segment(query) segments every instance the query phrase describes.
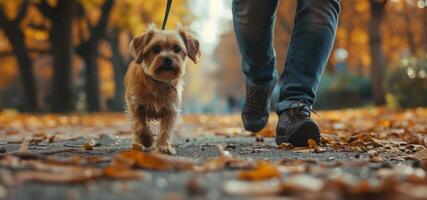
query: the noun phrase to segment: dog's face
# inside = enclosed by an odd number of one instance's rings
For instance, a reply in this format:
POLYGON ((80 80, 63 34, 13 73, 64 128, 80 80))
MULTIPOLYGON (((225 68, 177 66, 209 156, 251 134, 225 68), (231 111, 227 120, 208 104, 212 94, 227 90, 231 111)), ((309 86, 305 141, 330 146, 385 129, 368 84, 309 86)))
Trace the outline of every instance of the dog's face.
POLYGON ((188 32, 179 26, 176 31, 162 31, 157 29, 153 26, 150 26, 147 32, 140 36, 133 39, 130 45, 130 49, 131 55, 135 58, 138 65, 143 68, 144 72, 153 78, 160 81, 171 81, 179 78, 183 76, 185 72, 185 61, 188 56, 194 63, 198 62, 200 55, 199 42, 188 32))

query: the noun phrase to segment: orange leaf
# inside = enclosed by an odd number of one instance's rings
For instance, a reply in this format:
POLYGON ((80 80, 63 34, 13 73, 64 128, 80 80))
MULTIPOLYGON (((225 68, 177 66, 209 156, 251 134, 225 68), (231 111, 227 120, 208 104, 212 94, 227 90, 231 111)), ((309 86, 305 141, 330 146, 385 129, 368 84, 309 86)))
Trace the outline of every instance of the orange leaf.
POLYGON ((103 172, 106 177, 117 179, 138 179, 143 177, 143 174, 134 170, 125 167, 115 166, 110 166, 105 168, 104 168, 103 172))
POLYGON ((116 165, 118 163, 122 164, 133 167, 132 166, 150 169, 159 170, 169 170, 173 169, 172 165, 164 160, 150 154, 135 150, 131 150, 129 151, 118 153, 115 157, 115 161, 116 165))
POLYGON ((255 168, 255 169, 248 171, 244 171, 239 173, 238 178, 242 180, 249 180, 253 181, 264 180, 274 178, 280 178, 281 174, 276 166, 272 164, 265 161, 260 161, 255 168))
POLYGON ((137 167, 156 170, 162 170, 160 171, 169 170, 189 170, 193 169, 193 162, 176 158, 177 157, 168 156, 155 153, 146 153, 141 151, 133 150, 122 152, 116 155, 113 161, 113 165, 122 165, 132 167, 137 167))
POLYGON ((312 139, 309 139, 307 142, 308 146, 313 149, 316 151, 314 152, 318 152, 317 153, 322 151, 322 150, 318 145, 316 141, 312 139))
POLYGON ((221 169, 224 169, 227 164, 233 160, 233 158, 226 156, 222 156, 208 160, 201 165, 196 167, 196 171, 203 171, 201 172, 213 171, 221 169))
POLYGON ((282 144, 278 145, 278 149, 290 150, 294 148, 292 144, 290 143, 280 143, 282 144))
POLYGON ((269 138, 275 137, 275 131, 273 127, 268 126, 266 127, 260 131, 256 133, 256 136, 260 137, 269 138))

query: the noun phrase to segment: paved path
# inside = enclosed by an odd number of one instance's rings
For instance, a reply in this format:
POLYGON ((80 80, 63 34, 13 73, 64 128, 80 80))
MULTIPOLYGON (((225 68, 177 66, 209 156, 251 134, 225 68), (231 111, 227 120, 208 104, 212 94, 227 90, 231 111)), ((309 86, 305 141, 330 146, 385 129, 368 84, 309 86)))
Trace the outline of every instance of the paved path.
MULTIPOLYGON (((397 173, 396 176, 400 176, 403 170, 412 170, 405 175, 415 174, 425 178, 425 170, 421 169, 422 165, 419 161, 396 159, 413 153, 405 149, 398 152, 389 151, 387 146, 368 147, 380 151, 373 153, 369 149, 361 151, 337 150, 325 146, 321 152, 317 153, 312 150, 304 150, 299 151, 279 149, 272 138, 257 139, 253 136, 242 136, 237 123, 231 122, 226 124, 234 129, 223 129, 219 124, 214 125, 207 123, 195 123, 189 119, 178 130, 179 134, 175 137, 175 144, 177 152, 177 157, 191 159, 198 163, 202 163, 209 159, 220 156, 219 146, 230 152, 233 157, 251 161, 266 160, 277 163, 281 162, 281 170, 285 181, 295 173, 290 171, 304 167, 302 174, 308 174, 316 179, 300 177, 303 183, 297 183, 301 185, 314 185, 309 181, 316 181, 337 176, 347 178, 352 182, 358 183, 362 180, 368 180, 377 185, 379 173, 397 173), (381 159, 373 162, 373 154, 381 159), (294 164, 297 160, 302 160, 299 166, 294 164), (396 166, 403 166, 408 168, 396 168, 396 166)), ((253 196, 230 195, 225 187, 227 182, 235 180, 241 170, 227 168, 223 170, 205 173, 195 172, 141 170, 145 173, 143 178, 138 180, 115 180, 102 178, 83 183, 71 184, 50 184, 31 182, 14 186, 2 186, 0 181, 0 198, 13 199, 101 199, 106 200, 115 199, 246 199, 253 196)), ((99 145, 88 151, 83 151, 83 146, 88 143, 86 135, 60 140, 50 143, 31 144, 28 149, 33 153, 43 153, 68 148, 82 148, 79 152, 57 153, 53 156, 59 159, 69 158, 76 155, 101 157, 103 161, 98 163, 93 167, 104 167, 108 165, 112 157, 118 152, 125 151, 130 148, 130 140, 126 130, 117 130, 127 126, 122 124, 113 131, 107 128, 96 129, 95 139, 99 145), (108 134, 112 132, 120 132, 122 134, 108 134)), ((326 198, 345 199, 345 196, 326 194, 321 194, 327 196, 312 196, 308 193, 287 195, 279 197, 268 195, 266 199, 274 199, 289 198, 297 196, 309 199, 322 199, 326 198)), ((17 142, 3 142, 0 145, 4 152, 0 156, 19 151, 21 144, 17 142)), ((383 191, 376 192, 368 187, 361 197, 356 195, 356 199, 366 197, 384 196, 383 191)), ((17 171, 17 169, 6 167, 0 165, 0 173, 17 171)), ((337 124, 335 128, 342 129, 342 124, 337 124)), ((266 196, 256 196, 258 200, 266 196)), ((419 144, 413 148, 420 148, 419 144)), ((427 188, 423 183, 423 188, 427 188)))

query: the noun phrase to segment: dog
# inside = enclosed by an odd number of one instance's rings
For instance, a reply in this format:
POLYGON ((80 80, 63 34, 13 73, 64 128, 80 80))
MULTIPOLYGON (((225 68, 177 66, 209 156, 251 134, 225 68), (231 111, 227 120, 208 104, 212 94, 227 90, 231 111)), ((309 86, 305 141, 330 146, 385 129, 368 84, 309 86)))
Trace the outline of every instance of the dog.
POLYGON ((157 29, 154 25, 150 25, 145 33, 140 36, 134 38, 130 43, 130 53, 134 59, 128 67, 125 77, 125 95, 126 111, 131 123, 133 138, 133 148, 146 151, 154 150, 168 154, 176 154, 176 150, 173 148, 171 135, 174 131, 176 121, 180 114, 183 86, 183 78, 186 68, 186 62, 187 58, 191 59, 196 64, 199 60, 201 55, 199 41, 188 31, 179 25, 175 31, 166 31, 157 29), (160 126, 156 141, 154 141, 154 135, 148 123, 154 120, 160 121, 160 126))

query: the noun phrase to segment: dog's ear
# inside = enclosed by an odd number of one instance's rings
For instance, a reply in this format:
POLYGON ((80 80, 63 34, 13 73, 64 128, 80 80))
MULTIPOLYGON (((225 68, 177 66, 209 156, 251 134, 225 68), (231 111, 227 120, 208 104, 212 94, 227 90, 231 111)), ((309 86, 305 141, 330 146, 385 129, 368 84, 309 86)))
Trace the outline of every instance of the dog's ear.
POLYGON ((187 54, 190 59, 195 63, 196 63, 199 61, 201 54, 199 41, 196 39, 194 37, 190 32, 186 30, 180 25, 178 25, 177 28, 177 32, 179 33, 183 40, 185 44, 187 50, 187 54))
POLYGON ((153 36, 157 30, 157 29, 154 24, 150 24, 147 30, 143 35, 136 37, 130 42, 129 51, 132 56, 136 61, 137 64, 143 63, 142 62, 144 58, 144 51, 145 47, 148 43, 153 37, 153 36))

